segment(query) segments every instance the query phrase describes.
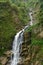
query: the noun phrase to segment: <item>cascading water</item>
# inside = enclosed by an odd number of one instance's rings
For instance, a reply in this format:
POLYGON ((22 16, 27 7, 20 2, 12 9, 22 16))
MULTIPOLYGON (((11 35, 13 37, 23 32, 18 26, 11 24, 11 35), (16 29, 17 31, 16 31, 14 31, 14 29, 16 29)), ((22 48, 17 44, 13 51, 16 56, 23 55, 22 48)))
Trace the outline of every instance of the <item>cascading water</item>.
POLYGON ((30 25, 33 25, 33 19, 32 14, 34 13, 30 12, 29 14, 31 21, 30 20, 30 25))
MULTIPOLYGON (((13 50, 12 48, 13 55, 13 59, 11 59, 11 65, 17 65, 19 61, 20 57, 20 53, 21 51, 20 46, 21 48, 20 44, 21 46, 23 42, 23 34, 25 30, 26 29, 30 26, 28 25, 26 26, 25 27, 25 28, 16 34, 15 38, 13 42, 13 50)), ((34 24, 32 22, 32 14, 31 16, 32 12, 29 13, 30 17, 31 21, 30 20, 30 25, 34 24)))
POLYGON ((18 35, 16 35, 14 40, 13 43, 13 52, 14 56, 12 61, 11 64, 12 65, 17 65, 17 64, 19 61, 20 56, 19 58, 20 54, 20 51, 19 53, 20 49, 20 46, 23 42, 23 30, 21 30, 21 31, 16 34, 18 35))

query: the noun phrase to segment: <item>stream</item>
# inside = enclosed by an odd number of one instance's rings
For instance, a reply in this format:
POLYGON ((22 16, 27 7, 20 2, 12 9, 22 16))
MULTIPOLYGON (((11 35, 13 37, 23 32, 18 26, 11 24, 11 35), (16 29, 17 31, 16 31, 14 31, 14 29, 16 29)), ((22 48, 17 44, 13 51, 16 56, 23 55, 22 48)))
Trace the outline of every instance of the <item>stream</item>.
MULTIPOLYGON (((24 31, 30 26, 28 25, 23 28, 25 29, 23 29, 16 34, 14 39, 12 48, 13 56, 13 60, 11 57, 11 65, 17 65, 19 61, 20 57, 21 59, 20 54, 22 50, 21 49, 23 41, 23 37, 24 31)), ((32 12, 31 10, 29 14, 31 20, 29 24, 32 26, 33 25, 33 21, 32 12)))

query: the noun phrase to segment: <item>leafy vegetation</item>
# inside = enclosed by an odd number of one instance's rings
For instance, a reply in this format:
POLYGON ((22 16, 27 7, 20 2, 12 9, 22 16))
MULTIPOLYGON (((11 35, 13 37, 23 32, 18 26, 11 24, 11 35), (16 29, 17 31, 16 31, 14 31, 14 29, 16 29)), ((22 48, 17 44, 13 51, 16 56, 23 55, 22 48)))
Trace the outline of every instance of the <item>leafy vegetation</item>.
MULTIPOLYGON (((41 48, 39 52, 39 55, 42 55, 43 53, 43 38, 38 38, 38 34, 43 31, 43 0, 29 0, 23 1, 25 0, 18 0, 20 1, 16 0, 17 1, 13 0, 9 0, 9 3, 8 0, 0 0, 0 49, 1 53, 0 51, 0 56, 4 54, 3 53, 7 50, 10 50, 12 45, 12 42, 16 33, 20 30, 26 25, 27 25, 30 20, 30 18, 28 14, 29 14, 29 11, 30 7, 34 10, 34 14, 33 17, 35 17, 35 22, 39 22, 38 23, 32 26, 29 26, 31 27, 27 29, 26 32, 31 32, 31 40, 32 46, 37 45, 35 46, 40 46, 41 48), (32 32, 35 31, 37 32, 32 32)), ((41 56, 41 58, 42 58, 42 57, 41 56)), ((42 63, 42 65, 43 65, 43 64, 42 63)))
POLYGON ((0 4, 0 52, 1 50, 0 55, 4 54, 3 53, 3 52, 9 49, 11 49, 12 42, 16 33, 21 29, 28 23, 29 19, 30 18, 26 15, 29 14, 26 12, 28 12, 24 4, 22 6, 22 4, 18 7, 17 5, 12 3, 13 4, 10 3, 6 0, 6 3, 4 0, 2 1, 0 0, 1 1, 0 4))

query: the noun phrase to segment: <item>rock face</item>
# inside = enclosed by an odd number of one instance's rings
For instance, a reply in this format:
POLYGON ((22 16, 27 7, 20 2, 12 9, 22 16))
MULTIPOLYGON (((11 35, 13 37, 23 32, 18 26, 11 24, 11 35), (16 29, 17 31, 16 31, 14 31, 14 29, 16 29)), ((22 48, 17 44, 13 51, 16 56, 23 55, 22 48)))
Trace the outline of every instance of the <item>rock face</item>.
POLYGON ((12 51, 7 51, 3 54, 7 57, 10 57, 12 53, 12 51))
POLYGON ((31 38, 31 32, 26 32, 28 33, 24 33, 24 43, 22 45, 22 51, 20 55, 22 57, 22 61, 19 62, 18 65, 41 65, 41 60, 37 59, 39 58, 39 52, 41 48, 40 46, 36 45, 31 45, 31 41, 32 43, 31 38))
POLYGON ((38 34, 38 38, 43 38, 43 31, 38 34))
POLYGON ((3 54, 4 55, 0 57, 0 63, 1 65, 5 65, 9 62, 11 58, 12 53, 9 49, 9 51, 7 51, 3 54))
POLYGON ((2 59, 0 60, 2 65, 5 65, 6 64, 8 60, 7 57, 2 57, 4 58, 0 58, 2 59))
MULTIPOLYGON (((40 50, 40 46, 34 45, 32 47, 31 42, 32 42, 31 39, 31 32, 25 32, 24 35, 24 41, 22 45, 22 50, 20 55, 22 59, 21 58, 18 64, 19 65, 41 65, 41 61, 37 58, 39 58, 39 54, 38 53, 40 50)), ((9 52, 9 50, 5 52, 3 57, 0 57, 0 63, 3 65, 10 65, 11 61, 11 59, 12 51, 10 50, 9 52)))

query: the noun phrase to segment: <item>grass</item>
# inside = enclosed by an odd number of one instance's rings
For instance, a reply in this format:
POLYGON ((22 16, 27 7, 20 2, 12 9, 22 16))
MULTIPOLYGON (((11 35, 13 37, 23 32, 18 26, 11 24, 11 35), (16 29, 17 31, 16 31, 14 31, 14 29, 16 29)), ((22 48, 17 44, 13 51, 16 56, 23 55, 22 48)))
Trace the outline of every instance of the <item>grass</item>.
POLYGON ((33 44, 38 45, 42 46, 43 44, 43 39, 38 39, 32 38, 32 44, 35 45, 33 44))
POLYGON ((8 0, 0 0, 0 2, 8 2, 8 0))

